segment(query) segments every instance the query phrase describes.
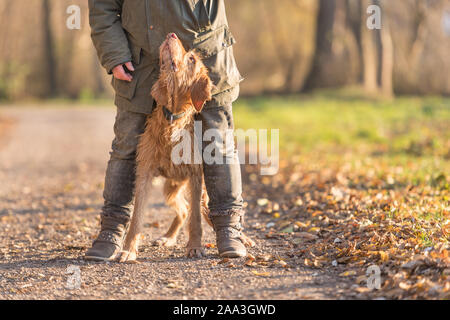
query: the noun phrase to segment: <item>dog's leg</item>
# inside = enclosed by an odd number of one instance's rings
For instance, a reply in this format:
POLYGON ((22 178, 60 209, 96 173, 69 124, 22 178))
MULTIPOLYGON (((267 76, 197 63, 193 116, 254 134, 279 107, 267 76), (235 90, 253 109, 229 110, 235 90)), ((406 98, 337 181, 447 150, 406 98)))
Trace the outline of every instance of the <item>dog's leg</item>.
POLYGON ((164 192, 166 199, 166 203, 176 211, 176 216, 173 221, 169 229, 164 236, 154 241, 154 245, 163 246, 175 246, 178 234, 186 219, 188 215, 188 204, 184 196, 184 192, 186 185, 187 181, 178 181, 167 179, 164 185, 164 192))
POLYGON ((148 195, 153 175, 146 172, 139 172, 143 170, 138 167, 136 177, 136 190, 134 210, 131 219, 130 226, 125 239, 122 251, 116 259, 120 262, 134 261, 137 257, 139 242, 141 239, 142 228, 146 206, 147 205, 148 195))
POLYGON ((203 181, 202 184, 202 190, 201 207, 201 211, 204 218, 208 224, 212 227, 213 227, 212 223, 209 217, 209 206, 208 208, 209 197, 207 193, 206 187, 203 181))
POLYGON ((201 257, 205 255, 204 250, 202 246, 202 238, 201 211, 202 189, 202 176, 198 174, 195 174, 190 178, 189 183, 191 208, 189 218, 189 240, 187 246, 187 253, 188 257, 201 257))
POLYGON ((247 247, 253 247, 257 244, 254 241, 242 232, 242 234, 240 238, 243 244, 247 247))

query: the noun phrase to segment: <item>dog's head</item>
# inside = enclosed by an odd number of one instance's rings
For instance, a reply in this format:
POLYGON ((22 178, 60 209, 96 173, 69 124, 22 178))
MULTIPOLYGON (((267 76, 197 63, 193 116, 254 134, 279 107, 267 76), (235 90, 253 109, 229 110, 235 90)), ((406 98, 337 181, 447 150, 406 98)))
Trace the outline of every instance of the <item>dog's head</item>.
POLYGON ((155 99, 158 105, 166 106, 171 112, 181 112, 190 107, 194 107, 197 112, 200 112, 205 102, 211 100, 212 83, 208 75, 208 71, 199 57, 194 51, 190 51, 186 52, 181 42, 175 34, 171 32, 160 47, 160 76, 158 80, 152 88, 152 95, 155 99))

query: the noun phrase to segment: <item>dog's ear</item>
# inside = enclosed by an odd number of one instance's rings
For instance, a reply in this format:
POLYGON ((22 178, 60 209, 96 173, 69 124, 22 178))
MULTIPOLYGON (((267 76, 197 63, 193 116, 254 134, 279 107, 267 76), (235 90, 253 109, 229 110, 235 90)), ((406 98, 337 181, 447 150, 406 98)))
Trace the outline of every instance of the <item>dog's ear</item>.
POLYGON ((159 79, 153 86, 151 92, 152 97, 154 98, 157 104, 163 106, 167 106, 168 102, 168 94, 167 87, 165 83, 159 79))
POLYGON ((203 74, 200 78, 196 80, 192 86, 191 91, 191 99, 194 106, 198 113, 201 111, 205 102, 211 100, 212 83, 207 74, 203 74))

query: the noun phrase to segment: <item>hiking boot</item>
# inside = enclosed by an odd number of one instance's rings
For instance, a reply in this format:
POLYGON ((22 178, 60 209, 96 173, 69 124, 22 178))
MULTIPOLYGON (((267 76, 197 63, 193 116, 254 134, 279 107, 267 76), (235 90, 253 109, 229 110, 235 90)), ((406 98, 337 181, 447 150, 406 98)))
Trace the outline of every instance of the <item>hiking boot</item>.
POLYGON ((217 247, 219 252, 219 256, 225 258, 235 258, 244 257, 248 254, 245 246, 242 240, 242 235, 241 216, 237 215, 224 215, 222 216, 211 216, 210 218, 216 233, 216 239, 217 247))
POLYGON ((128 216, 121 217, 106 215, 102 215, 101 230, 97 238, 93 243, 92 247, 86 252, 85 257, 86 260, 97 261, 112 261, 121 250, 123 241, 128 227, 128 216))

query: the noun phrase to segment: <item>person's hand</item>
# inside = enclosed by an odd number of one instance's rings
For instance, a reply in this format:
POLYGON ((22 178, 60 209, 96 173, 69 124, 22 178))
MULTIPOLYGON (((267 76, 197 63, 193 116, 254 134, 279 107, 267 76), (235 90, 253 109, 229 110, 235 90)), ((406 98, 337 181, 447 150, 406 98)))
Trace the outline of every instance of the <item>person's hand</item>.
MULTIPOLYGON (((113 75, 116 79, 126 81, 131 82, 133 78, 132 75, 126 72, 122 64, 113 68, 112 73, 113 71, 113 75)), ((133 66, 132 62, 127 62, 124 64, 128 69, 129 71, 133 71, 135 70, 133 66)))

